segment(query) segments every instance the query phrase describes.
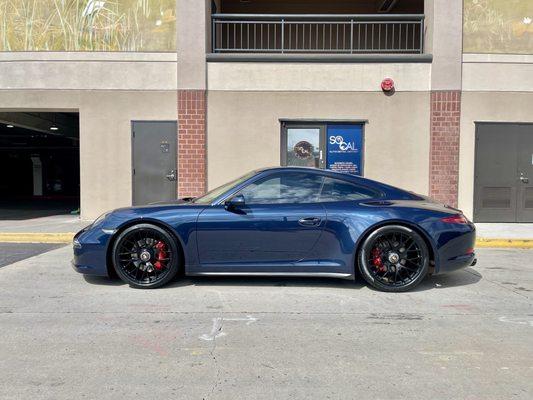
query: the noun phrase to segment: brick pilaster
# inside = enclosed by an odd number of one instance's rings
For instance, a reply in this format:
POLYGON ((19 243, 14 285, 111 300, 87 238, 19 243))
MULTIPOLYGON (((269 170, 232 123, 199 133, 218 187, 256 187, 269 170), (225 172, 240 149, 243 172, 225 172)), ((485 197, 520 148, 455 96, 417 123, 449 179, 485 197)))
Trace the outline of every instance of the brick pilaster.
POLYGON ((205 193, 206 189, 206 94, 205 90, 178 90, 178 197, 194 197, 205 193))
POLYGON ((439 201, 452 206, 457 206, 458 196, 459 158, 460 132, 461 91, 435 91, 431 93, 431 113, 430 130, 431 134, 430 163, 430 196, 439 201))

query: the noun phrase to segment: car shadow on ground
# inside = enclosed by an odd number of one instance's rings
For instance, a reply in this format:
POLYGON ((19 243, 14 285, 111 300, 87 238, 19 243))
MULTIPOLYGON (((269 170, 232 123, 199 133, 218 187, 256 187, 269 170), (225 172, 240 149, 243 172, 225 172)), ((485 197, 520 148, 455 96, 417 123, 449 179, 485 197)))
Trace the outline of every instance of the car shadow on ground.
MULTIPOLYGON (((174 281, 159 289, 162 290, 188 286, 206 286, 243 287, 247 286, 252 287, 309 287, 326 288, 347 289, 351 290, 364 288, 368 286, 361 277, 357 276, 355 281, 349 280, 329 278, 274 277, 250 277, 219 276, 215 277, 188 277, 178 278, 174 281)), ((466 269, 452 273, 441 275, 427 277, 420 285, 413 290, 415 292, 472 285, 477 283, 482 279, 482 275, 477 271, 467 267, 466 269)), ((84 276, 85 281, 90 284, 105 286, 121 286, 126 284, 117 278, 98 277, 90 276, 84 276)))
POLYGON ((467 268, 462 270, 440 275, 429 276, 417 287, 413 291, 415 292, 436 289, 444 289, 448 288, 472 285, 478 283, 483 277, 478 271, 471 268, 467 268))
MULTIPOLYGON (((158 289, 169 289, 188 286, 237 286, 242 287, 246 286, 255 287, 259 287, 263 286, 270 287, 326 287, 348 289, 359 289, 365 286, 361 279, 356 281, 332 278, 328 279, 322 278, 277 277, 266 277, 254 276, 246 277, 224 276, 219 276, 215 277, 181 277, 158 289)), ((111 278, 85 275, 83 277, 87 283, 95 285, 108 286, 122 286, 126 284, 118 278, 112 277, 111 278)))

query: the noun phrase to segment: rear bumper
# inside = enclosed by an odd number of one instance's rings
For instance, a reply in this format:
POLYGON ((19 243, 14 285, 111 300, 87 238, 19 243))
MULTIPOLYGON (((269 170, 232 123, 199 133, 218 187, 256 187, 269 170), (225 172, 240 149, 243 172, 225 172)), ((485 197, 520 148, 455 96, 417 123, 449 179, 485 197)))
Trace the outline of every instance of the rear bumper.
POLYGON ((440 238, 443 242, 439 248, 438 255, 439 262, 434 274, 448 273, 474 265, 477 261, 474 250, 476 239, 476 232, 474 224, 462 225, 458 230, 442 234, 440 238), (444 238, 447 239, 444 243, 444 238))
POLYGON ((440 266, 439 271, 438 269, 438 274, 451 272, 471 266, 475 265, 477 261, 475 253, 467 254, 457 257, 453 259, 448 260, 440 266))

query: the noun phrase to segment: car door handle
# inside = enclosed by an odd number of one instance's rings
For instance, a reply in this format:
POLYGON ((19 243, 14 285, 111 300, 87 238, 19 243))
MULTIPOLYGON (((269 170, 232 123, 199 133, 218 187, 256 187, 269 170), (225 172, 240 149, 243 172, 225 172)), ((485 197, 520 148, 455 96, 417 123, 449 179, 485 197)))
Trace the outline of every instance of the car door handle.
POLYGON ((300 225, 305 226, 316 226, 320 225, 321 221, 321 218, 315 217, 310 217, 306 218, 303 218, 298 221, 300 225))

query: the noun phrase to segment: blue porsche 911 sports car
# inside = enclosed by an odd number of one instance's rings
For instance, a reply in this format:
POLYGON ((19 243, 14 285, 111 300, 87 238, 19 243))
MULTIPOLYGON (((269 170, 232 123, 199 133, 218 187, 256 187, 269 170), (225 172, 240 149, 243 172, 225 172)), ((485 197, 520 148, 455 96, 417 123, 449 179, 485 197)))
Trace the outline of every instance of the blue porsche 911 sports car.
POLYGON ((335 277, 353 279, 358 273, 371 285, 379 290, 397 292, 412 289, 422 281, 427 274, 445 273, 475 264, 475 226, 458 210, 412 193, 374 181, 346 174, 310 168, 286 167, 258 170, 211 191, 202 197, 185 199, 176 202, 118 209, 103 215, 75 236, 73 268, 83 274, 105 276, 117 275, 134 288, 154 288, 164 285, 182 273, 189 276, 210 275, 255 275, 335 277))

